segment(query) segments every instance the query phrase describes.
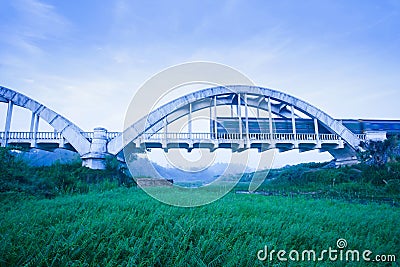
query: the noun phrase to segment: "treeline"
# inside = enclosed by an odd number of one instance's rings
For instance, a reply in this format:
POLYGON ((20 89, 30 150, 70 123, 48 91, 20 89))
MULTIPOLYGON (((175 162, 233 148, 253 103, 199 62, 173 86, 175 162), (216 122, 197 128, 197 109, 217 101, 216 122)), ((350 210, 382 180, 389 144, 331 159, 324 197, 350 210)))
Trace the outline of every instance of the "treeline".
POLYGON ((359 152, 358 155, 359 159, 369 165, 377 165, 377 166, 386 164, 386 163, 395 161, 396 162, 400 161, 400 135, 390 135, 386 140, 382 141, 367 141, 362 144, 365 150, 364 152, 359 152))
MULTIPOLYGON (((358 157, 361 162, 360 164, 338 168, 334 168, 332 164, 328 163, 308 163, 296 165, 268 171, 262 171, 260 175, 265 175, 265 182, 260 186, 259 191, 269 192, 272 194, 309 194, 317 196, 346 198, 349 199, 359 198, 366 199, 394 199, 400 202, 400 136, 396 135, 392 135, 383 141, 369 141, 363 144, 364 152, 359 152, 358 157)), ((254 173, 244 174, 241 178, 242 185, 237 188, 244 191, 247 183, 251 181, 254 173)))
POLYGON ((275 173, 276 180, 275 178, 271 183, 276 185, 301 187, 302 186, 314 187, 319 184, 331 185, 333 187, 337 186, 341 184, 358 183, 374 186, 379 186, 389 193, 400 193, 400 163, 396 162, 391 162, 381 166, 361 164, 339 168, 322 168, 307 164, 303 164, 296 166, 285 168, 275 173))
POLYGON ((20 157, 18 153, 9 148, 0 148, 0 192, 22 192, 29 195, 42 196, 49 198, 64 194, 77 193, 86 193, 92 190, 107 190, 115 187, 122 186, 130 187, 136 185, 134 179, 130 176, 126 170, 116 159, 111 157, 106 159, 106 170, 92 170, 82 166, 80 161, 67 164, 56 163, 50 166, 36 167, 31 166, 20 157))
MULTIPOLYGON (((338 168, 327 167, 325 163, 309 163, 296 165, 268 171, 264 171, 266 179, 257 191, 267 194, 277 195, 302 194, 319 197, 337 198, 355 200, 353 199, 380 201, 398 203, 400 200, 400 162, 392 161, 382 165, 369 165, 365 163, 338 168)), ((245 185, 251 181, 253 174, 245 174, 240 181, 244 182, 236 189, 241 190, 246 190, 245 185)))

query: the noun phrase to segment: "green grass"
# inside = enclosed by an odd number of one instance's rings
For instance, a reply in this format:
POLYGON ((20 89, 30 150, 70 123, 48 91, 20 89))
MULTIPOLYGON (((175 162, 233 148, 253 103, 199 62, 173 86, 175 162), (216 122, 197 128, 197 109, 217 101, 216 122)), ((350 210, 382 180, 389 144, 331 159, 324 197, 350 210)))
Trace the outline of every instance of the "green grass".
MULTIPOLYGON (((263 262, 257 260, 257 252, 267 246, 269 250, 314 250, 319 252, 330 247, 336 249, 336 242, 340 237, 347 240, 349 249, 370 250, 376 254, 393 254, 400 257, 400 211, 399 207, 400 185, 400 162, 392 162, 382 166, 360 165, 338 169, 324 169, 321 164, 305 164, 271 171, 266 181, 258 189, 265 192, 273 192, 271 196, 229 193, 221 199, 209 205, 193 208, 172 207, 158 202, 136 187, 134 182, 116 160, 109 160, 105 171, 84 169, 79 162, 67 165, 55 164, 48 167, 30 167, 7 149, 0 149, 0 266, 288 266, 343 266, 346 262, 280 262, 276 260, 263 262)), ((195 203, 207 196, 194 189, 193 193, 180 195, 183 199, 190 196, 190 202, 195 203)), ((154 189, 163 194, 161 199, 183 200, 166 188, 154 189)), ((250 176, 245 175, 233 191, 248 189, 250 176)), ((398 262, 386 265, 374 263, 369 266, 398 266, 398 262)), ((366 266, 365 262, 354 262, 349 266, 366 266)))
MULTIPOLYGON (((386 204, 371 203, 364 205, 337 200, 321 199, 314 200, 301 197, 290 197, 231 194, 209 205, 195 208, 182 208, 165 205, 153 199, 137 188, 117 188, 109 191, 60 196, 53 199, 40 199, 33 197, 23 197, 19 194, 3 193, 0 202, 0 266, 7 266, 206 266, 272 266, 280 262, 261 262, 256 258, 257 251, 267 246, 271 249, 299 250, 310 249, 320 251, 329 247, 335 248, 337 238, 347 239, 349 249, 370 250, 377 254, 394 254, 400 257, 400 209, 386 204)), ((318 266, 343 266, 345 262, 319 262, 318 266)), ((311 262, 292 262, 292 266, 313 266, 311 262)), ((355 266, 365 266, 365 262, 349 264, 355 266)), ((382 266, 375 263, 369 266, 382 266)))

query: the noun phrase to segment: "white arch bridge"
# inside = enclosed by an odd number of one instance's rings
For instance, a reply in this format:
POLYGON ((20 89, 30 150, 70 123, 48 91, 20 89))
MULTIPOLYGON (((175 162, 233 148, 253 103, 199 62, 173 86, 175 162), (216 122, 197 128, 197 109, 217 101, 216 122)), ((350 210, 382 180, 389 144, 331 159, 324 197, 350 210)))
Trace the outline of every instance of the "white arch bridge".
POLYGON ((203 89, 178 98, 154 110, 128 127, 124 132, 108 132, 103 128, 95 128, 93 132, 85 132, 66 118, 36 101, 16 91, 0 86, 0 102, 8 103, 4 131, 0 133, 0 146, 16 146, 51 150, 57 148, 63 148, 75 151, 81 156, 84 166, 96 169, 104 168, 105 159, 108 154, 123 158, 123 149, 128 146, 131 152, 140 153, 151 148, 160 148, 166 150, 173 148, 185 148, 189 150, 208 147, 211 151, 220 148, 224 148, 239 152, 248 149, 254 148, 263 151, 276 148, 282 151, 297 149, 301 152, 315 149, 332 153, 337 165, 357 163, 356 151, 361 148, 365 140, 386 140, 386 134, 400 134, 400 121, 368 120, 337 120, 309 103, 279 91, 261 87, 240 85, 232 85, 203 89), (30 110, 32 114, 29 132, 15 132, 10 130, 14 105, 30 110), (205 109, 209 111, 209 131, 193 131, 192 115, 205 109), (187 118, 187 132, 173 132, 168 130, 168 126, 178 120, 187 118), (46 121, 54 130, 53 132, 38 132, 39 119, 46 121), (222 114, 221 107, 228 108, 231 114, 222 114))

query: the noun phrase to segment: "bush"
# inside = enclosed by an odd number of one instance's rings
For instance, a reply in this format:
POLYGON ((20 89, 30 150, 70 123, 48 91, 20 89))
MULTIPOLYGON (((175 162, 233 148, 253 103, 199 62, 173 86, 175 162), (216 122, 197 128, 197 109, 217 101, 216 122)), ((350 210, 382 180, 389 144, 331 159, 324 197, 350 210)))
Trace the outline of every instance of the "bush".
POLYGON ((120 186, 124 186, 128 187, 136 185, 132 177, 126 174, 124 166, 117 159, 110 157, 106 159, 106 170, 94 170, 81 166, 81 160, 67 164, 62 164, 58 162, 50 166, 32 167, 19 158, 18 154, 14 153, 10 148, 0 148, 0 192, 8 192, 12 191, 23 192, 31 195, 44 196, 50 198, 60 194, 83 193, 88 193, 91 189, 103 191, 120 186))
POLYGON ((12 148, 6 148, 0 147, 0 192, 13 191, 20 191, 20 185, 25 183, 26 179, 25 170, 27 169, 27 165, 19 158, 18 154, 13 153, 12 148))
POLYGON ((394 180, 389 180, 385 186, 385 192, 389 193, 390 194, 400 194, 400 180, 396 180, 392 179, 394 180))

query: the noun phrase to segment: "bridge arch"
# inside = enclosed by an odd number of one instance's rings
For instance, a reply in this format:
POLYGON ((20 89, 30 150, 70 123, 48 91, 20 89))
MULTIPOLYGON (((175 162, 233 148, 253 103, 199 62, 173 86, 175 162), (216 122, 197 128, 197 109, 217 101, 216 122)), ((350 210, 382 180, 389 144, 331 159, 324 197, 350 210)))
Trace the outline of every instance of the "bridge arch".
MULTIPOLYGON (((64 117, 50 109, 38 102, 22 94, 8 88, 0 86, 0 102, 8 103, 10 112, 7 117, 6 122, 8 119, 8 126, 11 119, 12 108, 13 104, 32 111, 33 117, 35 116, 44 120, 67 140, 70 145, 82 156, 90 152, 90 148, 91 144, 83 134, 83 132, 80 128, 64 117)), ((7 127, 7 121, 6 123, 6 129, 7 127)), ((6 130, 6 132, 10 129, 6 130)))
POLYGON ((264 110, 268 110, 268 106, 265 101, 262 103, 262 98, 268 98, 279 103, 272 105, 270 111, 283 117, 289 117, 291 114, 287 107, 290 106, 296 109, 319 122, 332 133, 338 135, 346 144, 346 148, 339 151, 329 151, 335 158, 342 157, 349 157, 354 159, 355 152, 359 147, 361 140, 340 122, 316 107, 302 100, 295 97, 279 91, 263 87, 242 85, 228 85, 209 88, 194 92, 178 98, 152 111, 146 116, 142 118, 125 129, 123 134, 116 137, 109 142, 107 147, 109 153, 116 155, 122 151, 124 147, 138 139, 142 135, 148 132, 155 133, 161 130, 165 123, 165 119, 168 118, 168 124, 180 118, 188 115, 189 111, 186 107, 190 104, 193 105, 192 112, 206 108, 211 105, 213 97, 218 96, 228 96, 225 98, 219 98, 215 105, 228 105, 232 103, 233 98, 229 99, 229 96, 243 94, 255 96, 259 96, 260 100, 252 100, 248 102, 248 106, 264 110))

